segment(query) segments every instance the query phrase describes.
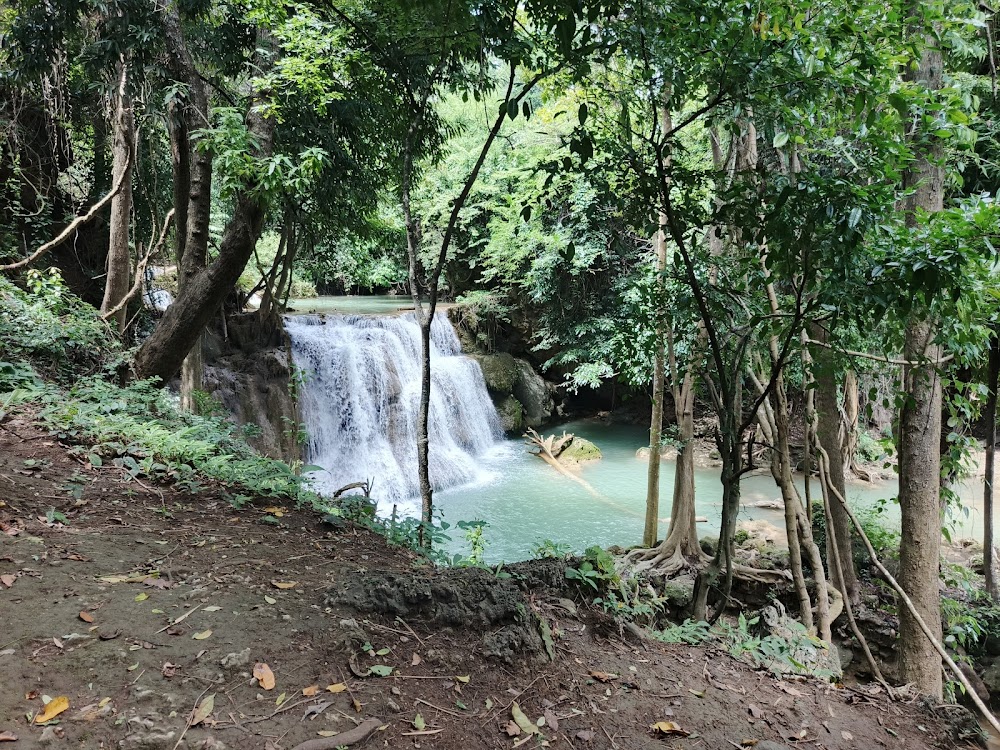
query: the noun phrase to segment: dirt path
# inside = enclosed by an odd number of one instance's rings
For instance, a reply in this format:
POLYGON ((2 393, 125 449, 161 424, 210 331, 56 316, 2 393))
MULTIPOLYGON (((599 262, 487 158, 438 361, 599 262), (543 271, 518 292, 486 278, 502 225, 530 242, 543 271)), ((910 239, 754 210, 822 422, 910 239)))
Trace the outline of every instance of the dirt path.
MULTIPOLYGON (((194 496, 128 481, 113 467, 94 468, 21 418, 0 425, 0 741, 17 735, 10 748, 124 748, 128 750, 284 749, 351 729, 369 718, 380 722, 364 746, 400 748, 679 748, 897 748, 954 747, 945 720, 921 706, 811 682, 778 682, 714 650, 624 640, 606 618, 541 587, 518 595, 554 632, 555 657, 519 654, 502 661, 488 656, 507 627, 449 625, 447 611, 422 594, 404 593, 392 607, 412 614, 404 619, 327 602, 328 592, 366 591, 367 582, 395 577, 423 582, 446 598, 463 587, 466 574, 429 569, 412 555, 363 530, 325 525, 315 513, 289 509, 266 513, 267 502, 236 511, 211 487, 194 496), (27 718, 45 712, 44 695, 70 706, 43 728, 27 718), (530 734, 514 722, 515 703, 529 722, 546 721, 530 734), (657 722, 674 722, 678 731, 665 734, 650 728, 657 722), (191 723, 196 707, 212 708, 196 726, 191 723), (262 666, 266 664, 276 683, 269 690, 262 666)), ((468 580, 482 586, 482 571, 469 571, 468 580)), ((328 601, 358 601, 337 594, 328 601)))

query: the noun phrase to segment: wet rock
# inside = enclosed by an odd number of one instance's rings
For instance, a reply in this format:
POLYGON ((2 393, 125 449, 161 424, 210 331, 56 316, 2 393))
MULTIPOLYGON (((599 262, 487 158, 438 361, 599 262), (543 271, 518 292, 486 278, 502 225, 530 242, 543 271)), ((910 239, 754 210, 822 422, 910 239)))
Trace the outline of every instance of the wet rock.
POLYGON ((251 656, 251 650, 249 647, 239 652, 232 652, 223 657, 220 662, 222 667, 230 669, 237 669, 249 664, 251 656))
POLYGON ((513 394, 520 402, 524 409, 524 421, 526 426, 536 427, 544 423, 551 417, 554 407, 554 403, 550 387, 546 382, 532 367, 526 360, 515 360, 517 372, 517 377, 513 387, 513 394))
POLYGON ((512 393, 519 374, 517 363, 513 356, 508 353, 470 355, 480 364, 488 390, 495 395, 508 395, 512 393))
POLYGON ((506 432, 520 432, 524 427, 524 412, 521 404, 514 396, 510 395, 497 404, 497 409, 500 419, 502 429, 506 432))
POLYGON ((572 463, 577 464, 601 459, 603 457, 601 451, 593 442, 577 436, 574 436, 572 440, 563 450, 558 457, 561 462, 572 463))

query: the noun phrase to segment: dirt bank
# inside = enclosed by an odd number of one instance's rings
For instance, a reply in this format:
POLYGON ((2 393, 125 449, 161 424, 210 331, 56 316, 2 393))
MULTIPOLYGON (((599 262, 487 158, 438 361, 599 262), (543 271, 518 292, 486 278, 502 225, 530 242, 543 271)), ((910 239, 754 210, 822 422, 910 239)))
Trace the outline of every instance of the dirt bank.
POLYGON ((917 703, 891 703, 885 696, 813 682, 780 682, 714 650, 624 639, 609 619, 563 589, 550 564, 526 568, 493 588, 487 571, 434 570, 413 555, 348 524, 332 528, 311 510, 271 509, 266 501, 236 511, 210 486, 195 496, 130 480, 111 466, 95 468, 17 415, 0 426, 0 736, 17 736, 11 748, 242 749, 288 749, 378 720, 365 746, 400 748, 682 748, 909 748, 956 747, 945 718, 917 703), (69 707, 43 728, 28 719, 45 711, 44 696, 69 707), (658 721, 677 724, 668 735, 650 728, 658 721))

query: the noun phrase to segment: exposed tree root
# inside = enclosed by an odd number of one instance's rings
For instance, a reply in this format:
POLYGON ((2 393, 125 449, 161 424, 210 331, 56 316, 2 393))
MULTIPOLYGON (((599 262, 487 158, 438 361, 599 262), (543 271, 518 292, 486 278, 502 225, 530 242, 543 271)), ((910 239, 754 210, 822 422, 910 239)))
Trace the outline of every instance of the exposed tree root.
POLYGON ((368 719, 353 729, 338 734, 331 737, 320 738, 306 741, 295 746, 292 750, 333 750, 337 748, 350 746, 358 744, 367 739, 383 722, 379 719, 368 719))

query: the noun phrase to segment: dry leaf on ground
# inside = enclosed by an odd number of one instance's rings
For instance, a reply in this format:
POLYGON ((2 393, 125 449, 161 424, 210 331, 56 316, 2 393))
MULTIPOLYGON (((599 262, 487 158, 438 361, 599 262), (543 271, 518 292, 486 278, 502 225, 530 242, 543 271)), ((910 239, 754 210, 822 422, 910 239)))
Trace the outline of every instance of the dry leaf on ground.
POLYGON ((327 686, 326 691, 333 693, 338 693, 343 692, 347 690, 347 685, 344 683, 335 683, 327 686))
POLYGON ((94 616, 90 613, 86 611, 80 611, 78 616, 80 620, 89 623, 94 623, 94 616))
POLYGON ((16 575, 5 574, 0 576, 0 584, 7 588, 11 588, 16 580, 16 575))
POLYGON ((274 688, 276 683, 274 675, 270 667, 265 663, 257 662, 253 669, 253 675, 258 681, 262 689, 266 690, 270 690, 274 688))
POLYGON ((619 679, 619 675, 615 674, 598 671, 590 671, 589 676, 601 682, 606 683, 616 679, 619 679))
POLYGON ((44 724, 51 720, 69 708, 69 699, 65 696, 59 696, 51 700, 45 707, 44 711, 36 716, 34 720, 34 724, 44 724))
POLYGON ((0 732, 0 742, 14 742, 18 740, 18 737, 12 732, 8 731, 0 732))
POLYGON ((319 686, 314 684, 303 689, 302 691, 303 695, 311 697, 317 695, 320 689, 319 686))
POLYGON ((210 637, 213 631, 210 629, 204 631, 196 633, 192 636, 192 639, 199 640, 204 640, 210 637))
POLYGON ((651 726, 651 729, 661 734, 668 735, 675 735, 688 736, 690 733, 682 729, 678 723, 667 721, 660 721, 651 726))
POLYGON ((214 709, 215 694, 212 694, 203 699, 193 714, 190 725, 193 727, 201 723, 207 719, 214 709))
POLYGON ((284 590, 291 589, 298 585, 298 581, 285 582, 273 580, 272 579, 271 584, 276 588, 284 590))

